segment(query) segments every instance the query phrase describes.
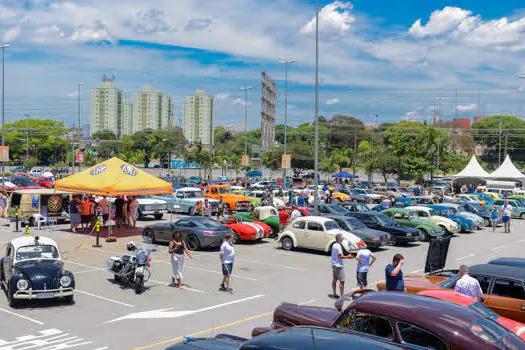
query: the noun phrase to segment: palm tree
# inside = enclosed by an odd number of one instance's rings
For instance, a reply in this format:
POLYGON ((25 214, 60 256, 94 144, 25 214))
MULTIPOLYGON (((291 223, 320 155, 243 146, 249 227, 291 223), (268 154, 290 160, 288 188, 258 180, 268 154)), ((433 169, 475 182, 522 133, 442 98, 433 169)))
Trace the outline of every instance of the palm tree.
POLYGON ((343 165, 347 165, 352 159, 350 156, 352 152, 349 148, 345 147, 341 148, 336 148, 331 152, 331 156, 330 157, 334 163, 338 165, 340 173, 342 170, 343 165))

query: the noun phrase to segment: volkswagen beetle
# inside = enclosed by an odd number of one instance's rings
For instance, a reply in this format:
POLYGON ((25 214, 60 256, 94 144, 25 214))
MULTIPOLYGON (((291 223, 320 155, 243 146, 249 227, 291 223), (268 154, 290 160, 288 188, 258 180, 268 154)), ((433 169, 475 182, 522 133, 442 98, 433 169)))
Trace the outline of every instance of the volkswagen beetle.
POLYGON ((0 283, 7 296, 10 306, 15 306, 19 300, 50 299, 59 298, 71 303, 74 295, 75 282, 73 273, 64 269, 57 243, 52 238, 25 236, 14 239, 8 243, 5 256, 0 261, 0 283))

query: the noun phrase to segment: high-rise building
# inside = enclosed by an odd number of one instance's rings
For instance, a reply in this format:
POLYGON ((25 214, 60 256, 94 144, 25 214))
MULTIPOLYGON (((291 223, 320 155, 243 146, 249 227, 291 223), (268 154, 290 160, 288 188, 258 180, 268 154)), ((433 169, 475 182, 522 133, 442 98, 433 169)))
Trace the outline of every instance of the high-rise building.
POLYGON ((271 79, 269 75, 262 71, 262 86, 261 109, 261 148, 262 152, 268 151, 275 147, 275 121, 276 99, 276 94, 277 92, 275 82, 271 79))
POLYGON ((207 96, 205 90, 198 89, 195 96, 187 96, 183 109, 183 130, 184 136, 189 142, 194 143, 200 142, 204 145, 213 145, 214 139, 213 124, 214 126, 214 97, 210 96, 207 96))
POLYGON ((131 133, 130 125, 132 112, 129 104, 122 90, 114 87, 115 77, 108 77, 104 74, 100 88, 93 88, 91 91, 90 114, 90 130, 91 134, 101 131, 111 131, 119 138, 123 135, 127 135, 131 133))
POLYGON ((138 92, 133 95, 132 118, 132 133, 147 129, 151 129, 155 130, 168 128, 171 122, 171 118, 173 114, 173 106, 171 97, 165 96, 163 92, 154 90, 153 86, 146 85, 141 92, 138 92))

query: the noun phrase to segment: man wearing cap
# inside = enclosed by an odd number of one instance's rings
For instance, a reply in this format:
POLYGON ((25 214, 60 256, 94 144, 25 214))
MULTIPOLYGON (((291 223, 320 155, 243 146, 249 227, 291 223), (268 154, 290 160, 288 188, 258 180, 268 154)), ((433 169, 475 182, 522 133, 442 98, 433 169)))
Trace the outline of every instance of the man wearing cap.
POLYGON ((331 252, 331 260, 333 276, 332 287, 333 294, 330 296, 333 298, 338 298, 339 296, 336 292, 337 281, 339 280, 340 296, 344 296, 344 287, 345 281, 344 264, 343 259, 353 258, 355 256, 353 254, 345 255, 343 253, 342 240, 343 242, 343 234, 338 233, 335 238, 336 242, 332 245, 331 252))

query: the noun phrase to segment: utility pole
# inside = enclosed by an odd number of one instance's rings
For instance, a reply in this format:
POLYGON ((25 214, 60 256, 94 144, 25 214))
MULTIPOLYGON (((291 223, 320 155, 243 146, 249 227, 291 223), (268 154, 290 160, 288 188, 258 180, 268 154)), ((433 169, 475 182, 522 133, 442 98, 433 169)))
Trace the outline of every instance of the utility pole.
POLYGON ((244 155, 247 155, 247 116, 248 112, 247 105, 247 96, 248 90, 250 90, 253 88, 250 86, 246 87, 243 87, 239 89, 243 91, 244 91, 244 101, 245 113, 244 132, 244 139, 245 143, 244 148, 244 155))
MULTIPOLYGON (((85 84, 83 83, 77 83, 77 87, 78 91, 77 92, 78 112, 78 132, 77 136, 78 148, 78 152, 80 152, 81 136, 81 86, 85 84)), ((78 172, 82 171, 81 170, 81 165, 79 161, 78 163, 78 172)), ((76 157, 75 153, 73 156, 74 162, 76 158, 76 157)), ((74 165, 73 167, 73 173, 74 171, 74 165)))
POLYGON ((183 134, 182 123, 182 118, 179 116, 178 120, 179 124, 180 131, 179 138, 179 176, 183 175, 182 174, 183 158, 183 151, 182 138, 183 134))
POLYGON ((437 148, 437 161, 436 166, 437 164, 436 171, 436 176, 439 177, 439 173, 440 157, 440 141, 441 143, 440 135, 440 131, 438 128, 437 148))
POLYGON ((498 162, 500 166, 501 164, 501 146, 502 128, 502 122, 503 121, 499 120, 499 145, 498 158, 498 162))
POLYGON ((508 137, 508 130, 506 130, 505 133, 505 139, 504 152, 504 156, 506 159, 507 153, 508 137))
POLYGON ((319 122, 318 118, 319 108, 319 0, 316 0, 316 51, 315 86, 315 112, 314 116, 315 120, 315 149, 314 166, 315 170, 314 189, 314 206, 316 210, 318 209, 319 199, 318 191, 319 175, 319 152, 318 148, 319 144, 319 122))
POLYGON ((354 153, 353 170, 353 175, 355 176, 356 171, 357 155, 357 128, 354 133, 354 153))
MULTIPOLYGON (((287 154, 287 115, 288 93, 288 64, 290 64, 295 62, 297 62, 293 59, 289 60, 280 60, 277 62, 285 65, 285 95, 284 118, 284 154, 287 154)), ((287 171, 286 166, 283 170, 283 189, 286 185, 286 175, 287 171)))
POLYGON ((28 117, 29 117, 26 113, 25 115, 26 119, 26 160, 29 160, 29 130, 28 117))
MULTIPOLYGON (((2 95, 1 93, 2 107, 2 147, 6 146, 5 145, 5 66, 5 49, 11 46, 7 44, 3 44, 5 45, 0 45, 0 49, 2 49, 2 95)), ((2 191, 5 187, 5 163, 3 160, 1 165, 2 179, 2 191)))

